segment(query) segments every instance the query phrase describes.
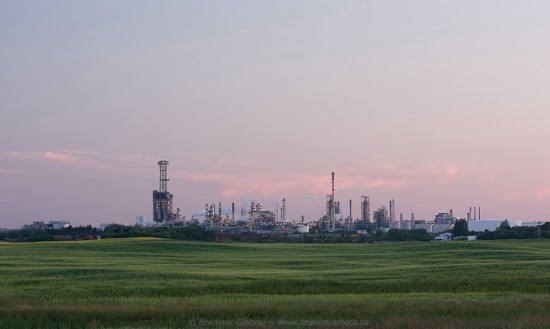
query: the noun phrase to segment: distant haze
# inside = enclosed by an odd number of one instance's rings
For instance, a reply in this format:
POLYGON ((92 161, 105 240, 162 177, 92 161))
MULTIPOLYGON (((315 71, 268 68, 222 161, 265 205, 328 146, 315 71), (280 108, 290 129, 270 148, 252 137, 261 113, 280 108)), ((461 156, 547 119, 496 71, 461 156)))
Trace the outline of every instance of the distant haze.
POLYGON ((152 218, 152 190, 158 188, 158 159, 170 159, 168 190, 174 194, 174 203, 189 218, 207 203, 221 203, 227 209, 234 201, 238 210, 252 199, 263 203, 265 209, 273 209, 286 196, 288 219, 317 220, 324 212, 325 195, 330 193, 330 172, 336 170, 336 198, 347 216, 349 199, 354 200, 353 216, 358 218, 360 195, 370 195, 372 211, 395 198, 397 214, 414 212, 417 219, 432 219, 436 213, 454 209, 455 216, 465 216, 470 206, 481 206, 483 217, 549 220, 550 182, 548 142, 550 138, 550 26, 548 1, 318 1, 24 1, 7 1, 0 4, 0 105, 0 227, 18 227, 36 220, 70 220, 74 226, 109 222, 134 223, 136 215, 152 218))

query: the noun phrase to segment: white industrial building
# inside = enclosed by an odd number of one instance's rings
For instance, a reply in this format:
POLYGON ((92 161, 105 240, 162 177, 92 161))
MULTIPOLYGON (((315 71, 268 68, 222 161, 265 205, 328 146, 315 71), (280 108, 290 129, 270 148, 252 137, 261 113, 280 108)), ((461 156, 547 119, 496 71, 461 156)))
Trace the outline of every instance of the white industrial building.
POLYGON ((485 230, 490 231, 494 231, 499 228, 502 223, 507 220, 511 227, 518 226, 522 226, 521 220, 502 219, 484 219, 482 220, 474 220, 468 221, 468 230, 476 232, 484 232, 485 230))
POLYGON ((429 233, 439 233, 451 230, 453 228, 453 224, 427 222, 425 223, 416 223, 415 225, 415 229, 423 229, 427 231, 429 233))
POLYGON ((443 233, 435 237, 434 241, 451 241, 452 239, 452 234, 450 233, 443 233))
POLYGON ((309 233, 309 231, 310 227, 307 225, 301 225, 303 226, 298 226, 297 229, 299 233, 306 234, 304 233, 309 233))

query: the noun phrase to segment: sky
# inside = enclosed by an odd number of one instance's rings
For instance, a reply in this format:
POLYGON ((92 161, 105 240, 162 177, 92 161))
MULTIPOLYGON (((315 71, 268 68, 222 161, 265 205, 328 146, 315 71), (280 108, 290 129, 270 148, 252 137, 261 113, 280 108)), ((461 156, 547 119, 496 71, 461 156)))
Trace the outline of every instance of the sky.
POLYGON ((133 224, 137 215, 152 219, 152 191, 159 188, 158 159, 168 159, 168 190, 174 194, 174 204, 189 218, 203 209, 205 203, 246 206, 252 199, 273 210, 284 196, 287 201, 287 219, 316 220, 325 213, 325 195, 330 193, 330 172, 336 171, 336 195, 347 215, 349 200, 353 201, 352 217, 359 217, 361 195, 370 196, 371 212, 395 197, 397 214, 430 220, 438 213, 453 209, 455 215, 465 217, 470 206, 481 207, 482 217, 550 221, 550 152, 546 152, 550 136, 550 19, 550 2, 498 0, 455 1, 435 0, 402 1, 246 0, 224 1, 36 1, 4 0, 0 4, 0 227, 14 228, 38 220, 69 220, 73 226, 114 222, 133 224))

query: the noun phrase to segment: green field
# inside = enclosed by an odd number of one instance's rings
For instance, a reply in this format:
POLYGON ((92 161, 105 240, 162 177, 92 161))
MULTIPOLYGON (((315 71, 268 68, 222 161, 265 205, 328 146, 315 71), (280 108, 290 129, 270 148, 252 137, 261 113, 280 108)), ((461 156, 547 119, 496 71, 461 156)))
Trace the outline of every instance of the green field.
POLYGON ((470 241, 438 243, 354 244, 264 244, 183 242, 148 238, 66 242, 22 243, 0 243, 0 328, 353 328, 550 328, 550 240, 470 241))

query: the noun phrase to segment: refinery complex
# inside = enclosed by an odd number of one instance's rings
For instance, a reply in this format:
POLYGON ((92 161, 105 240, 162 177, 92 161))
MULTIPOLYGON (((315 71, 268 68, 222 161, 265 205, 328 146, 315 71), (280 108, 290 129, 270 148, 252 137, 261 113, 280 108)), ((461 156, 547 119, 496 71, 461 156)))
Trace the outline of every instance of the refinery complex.
MULTIPOLYGON (((205 203, 201 216, 193 216, 190 220, 181 215, 180 207, 174 211, 173 201, 174 197, 168 190, 167 184, 169 180, 167 170, 169 160, 159 160, 159 189, 153 191, 153 225, 162 226, 176 226, 201 225, 208 229, 223 233, 256 232, 260 233, 273 232, 297 232, 304 233, 317 232, 347 232, 354 231, 361 233, 399 229, 409 230, 423 229, 431 233, 438 233, 451 230, 457 218, 453 214, 452 209, 447 212, 437 214, 432 221, 416 220, 413 212, 406 216, 402 213, 396 218, 396 203, 394 199, 388 201, 388 207, 382 206, 371 212, 370 198, 366 195, 360 196, 360 218, 352 218, 352 199, 349 200, 349 214, 345 215, 340 202, 335 199, 335 171, 331 171, 330 184, 327 189, 330 193, 325 196, 325 204, 324 215, 314 221, 305 221, 303 217, 298 221, 289 221, 286 216, 287 210, 286 198, 282 198, 280 208, 278 204, 274 210, 265 210, 260 202, 253 201, 247 206, 236 209, 235 203, 231 203, 231 211, 224 211, 221 201, 216 204, 205 203)), ((481 207, 470 207, 467 217, 467 221, 481 221, 481 207)), ((145 225, 142 217, 138 217, 138 225, 145 225)))
MULTIPOLYGON (((266 209, 260 202, 254 200, 236 207, 235 203, 224 207, 221 202, 211 203, 205 202, 203 207, 190 218, 183 216, 180 208, 174 207, 174 195, 168 190, 168 160, 159 160, 157 163, 159 167, 158 189, 152 190, 152 221, 147 222, 143 216, 137 216, 135 225, 142 227, 181 227, 197 225, 214 232, 218 235, 232 235, 246 233, 254 233, 263 235, 292 234, 350 234, 365 235, 377 232, 386 232, 392 229, 407 230, 424 230, 429 233, 437 234, 451 231, 458 220, 463 219, 468 222, 468 229, 472 232, 494 231, 505 221, 511 226, 540 226, 546 221, 524 221, 506 218, 490 219, 481 217, 481 207, 470 207, 465 218, 455 216, 452 209, 436 214, 432 220, 416 219, 414 213, 405 214, 396 212, 396 200, 393 198, 383 205, 371 210, 371 201, 368 195, 357 196, 360 203, 360 213, 358 217, 352 217, 352 199, 346 200, 349 205, 349 212, 336 197, 336 174, 333 170, 327 180, 327 193, 324 197, 324 208, 319 209, 320 217, 312 219, 299 218, 289 219, 287 215, 287 198, 281 198, 281 203, 270 209, 266 209)), ((70 221, 56 219, 48 221, 36 221, 28 225, 23 225, 23 229, 45 230, 66 228, 70 226, 70 221)), ((99 228, 103 229, 118 222, 100 224, 99 228)), ((0 228, 0 232, 8 230, 0 228)))

